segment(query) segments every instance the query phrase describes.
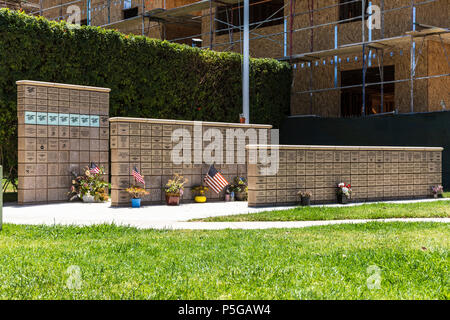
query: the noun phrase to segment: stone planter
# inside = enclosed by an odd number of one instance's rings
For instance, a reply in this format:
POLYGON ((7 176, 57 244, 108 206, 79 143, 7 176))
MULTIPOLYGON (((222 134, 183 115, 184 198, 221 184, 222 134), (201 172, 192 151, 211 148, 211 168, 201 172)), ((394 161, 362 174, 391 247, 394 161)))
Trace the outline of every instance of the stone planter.
POLYGON ((180 194, 174 194, 166 193, 166 203, 167 205, 178 206, 180 202, 180 194))

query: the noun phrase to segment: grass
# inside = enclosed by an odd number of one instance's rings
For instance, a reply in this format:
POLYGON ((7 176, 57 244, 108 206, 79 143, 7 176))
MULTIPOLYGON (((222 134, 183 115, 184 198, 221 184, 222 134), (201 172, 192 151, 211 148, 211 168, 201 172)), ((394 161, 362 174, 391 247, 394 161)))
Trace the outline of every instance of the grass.
POLYGON ((0 232, 0 299, 450 299, 449 284, 449 259, 450 229, 446 223, 384 223, 374 222, 369 224, 325 226, 302 229, 191 231, 144 230, 106 225, 82 227, 4 225, 4 230, 0 232), (69 267, 74 265, 80 268, 81 288, 72 290, 67 287, 77 275, 69 267), (381 281, 379 288, 369 289, 366 282, 378 277, 381 281))
POLYGON ((215 222, 263 221, 302 221, 325 220, 358 219, 374 219, 397 218, 411 218, 450 217, 450 200, 448 201, 441 201, 420 203, 400 204, 394 204, 382 203, 343 207, 298 207, 287 210, 266 211, 257 213, 222 216, 190 220, 192 221, 215 222))

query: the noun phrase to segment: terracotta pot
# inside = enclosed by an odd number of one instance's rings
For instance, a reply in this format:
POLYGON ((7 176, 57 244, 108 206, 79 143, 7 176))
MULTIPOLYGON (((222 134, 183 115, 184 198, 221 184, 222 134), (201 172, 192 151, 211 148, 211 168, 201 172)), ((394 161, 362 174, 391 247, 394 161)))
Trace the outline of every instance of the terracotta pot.
POLYGON ((168 205, 172 205, 176 206, 179 205, 180 201, 180 195, 178 194, 170 194, 166 193, 166 204, 168 205))

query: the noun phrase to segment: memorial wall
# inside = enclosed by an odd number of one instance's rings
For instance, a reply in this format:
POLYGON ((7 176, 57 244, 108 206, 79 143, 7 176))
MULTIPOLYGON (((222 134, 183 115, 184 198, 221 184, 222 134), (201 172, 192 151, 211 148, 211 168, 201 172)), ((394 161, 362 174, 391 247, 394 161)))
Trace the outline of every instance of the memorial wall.
MULTIPOLYGON (((136 182, 131 173, 134 167, 145 177, 145 189, 151 193, 142 199, 143 203, 162 203, 165 198, 162 188, 174 174, 179 174, 188 179, 182 198, 183 203, 193 201, 192 187, 201 184, 212 162, 230 184, 235 176, 247 177, 245 146, 251 133, 257 133, 259 140, 261 134, 266 136, 266 142, 270 143, 271 125, 251 125, 231 123, 203 122, 150 119, 120 118, 110 118, 111 176, 112 190, 111 197, 113 206, 130 205, 130 195, 124 190, 132 185, 144 186, 136 182), (192 163, 174 163, 171 152, 181 144, 184 148, 183 152, 189 151, 189 155, 186 159, 192 163), (220 145, 221 156, 212 160, 205 159, 205 153, 214 141, 220 145), (174 140, 176 130, 185 130, 183 136, 174 140), (229 156, 232 149, 232 164, 227 163, 226 157, 229 156), (219 134, 219 139, 211 138, 210 133, 219 134), (236 135, 233 137, 227 136, 227 129, 236 135), (239 157, 238 150, 243 151, 239 157)), ((207 195, 209 201, 218 201, 224 199, 224 192, 217 194, 210 190, 207 195)), ((217 156, 212 151, 213 157, 217 156)))
POLYGON ((18 87, 18 99, 17 103, 18 125, 18 203, 23 204, 42 203, 60 201, 67 201, 67 194, 71 186, 71 172, 78 174, 92 162, 104 167, 106 171, 104 179, 108 180, 109 156, 109 95, 110 89, 66 84, 22 80, 16 82, 18 87))
MULTIPOLYGON (((317 204, 338 202, 336 192, 338 183, 350 184, 352 189, 351 199, 356 202, 422 198, 428 198, 431 194, 431 187, 442 184, 442 148, 434 147, 361 147, 331 146, 307 146, 279 145, 279 164, 278 173, 271 175, 266 175, 265 165, 259 164, 248 164, 249 193, 248 198, 249 206, 264 206, 294 204, 299 202, 298 191, 307 191, 311 193, 311 202, 317 204)), ((270 146, 247 145, 247 153, 251 150, 270 149, 270 146)))

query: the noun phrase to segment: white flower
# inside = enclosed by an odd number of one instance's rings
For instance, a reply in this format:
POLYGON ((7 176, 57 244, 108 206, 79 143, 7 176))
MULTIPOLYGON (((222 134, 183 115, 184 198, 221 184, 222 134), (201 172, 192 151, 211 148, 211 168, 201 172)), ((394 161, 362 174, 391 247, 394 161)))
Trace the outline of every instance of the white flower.
POLYGON ((342 188, 342 192, 346 194, 349 190, 348 188, 344 187, 342 188))
POLYGON ((340 183, 339 182, 338 187, 342 188, 346 185, 344 183, 340 183))

